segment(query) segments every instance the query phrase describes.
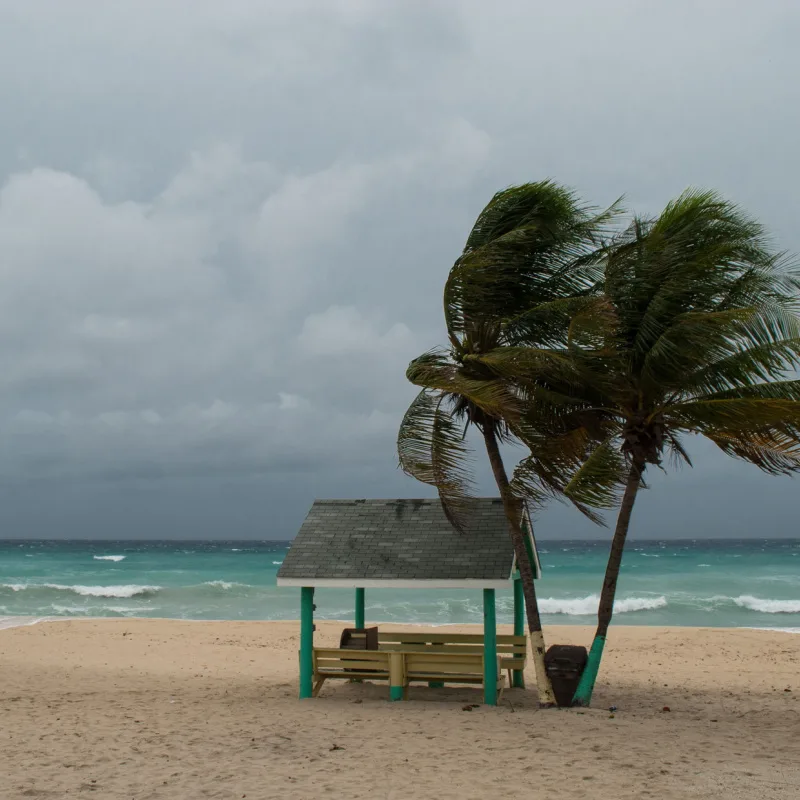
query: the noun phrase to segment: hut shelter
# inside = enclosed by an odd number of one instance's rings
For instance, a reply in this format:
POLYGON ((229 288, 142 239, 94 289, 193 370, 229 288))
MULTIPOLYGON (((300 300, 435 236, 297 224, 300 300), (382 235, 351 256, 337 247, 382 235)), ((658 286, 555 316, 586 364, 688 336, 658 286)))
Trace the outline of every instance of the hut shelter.
MULTIPOLYGON (((403 699, 412 659, 417 658, 421 669, 438 678, 449 676, 458 683, 458 669, 467 670, 466 662, 473 657, 447 656, 448 649, 476 654, 483 671, 484 701, 493 705, 497 703, 498 671, 498 640, 496 622, 496 590, 513 590, 514 647, 505 648, 521 654, 524 667, 525 649, 524 601, 502 502, 499 498, 480 498, 474 501, 464 533, 456 530, 449 522, 438 499, 349 499, 315 500, 277 574, 277 584, 300 588, 300 698, 313 697, 316 686, 335 673, 320 668, 320 664, 348 663, 339 676, 359 675, 354 654, 314 647, 315 588, 329 587, 354 589, 355 630, 365 631, 365 592, 384 589, 447 589, 482 590, 484 634, 422 634, 418 631, 384 636, 377 652, 358 655, 366 666, 361 677, 384 676, 389 679, 391 699, 403 699), (393 675, 384 661, 391 637, 396 649, 422 651, 429 655, 408 655, 405 662, 393 661, 393 675), (433 674, 436 665, 441 666, 441 674, 433 674)), ((529 556, 536 578, 542 575, 527 509, 522 516, 529 556)), ((514 686, 524 686, 521 668, 513 674, 514 686)), ((441 685, 443 681, 430 679, 429 685, 441 685)), ((463 674, 461 682, 471 682, 463 674)))

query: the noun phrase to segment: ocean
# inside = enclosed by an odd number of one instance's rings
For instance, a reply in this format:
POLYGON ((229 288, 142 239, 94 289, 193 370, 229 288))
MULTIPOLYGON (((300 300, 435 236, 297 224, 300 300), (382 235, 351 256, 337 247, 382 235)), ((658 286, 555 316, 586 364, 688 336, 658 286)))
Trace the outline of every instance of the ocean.
MULTIPOLYGON (((0 546, 0 627, 14 624, 17 618, 102 617, 152 617, 186 619, 259 620, 297 619, 299 612, 299 590, 276 587, 276 573, 287 551, 289 542, 1 541, 0 546)), ((800 540, 631 541, 626 549, 615 610, 615 624, 778 628, 800 632, 800 540)), ((593 624, 609 544, 605 541, 544 541, 538 544, 544 573, 536 588, 545 623, 593 624)), ((460 590, 373 590, 366 593, 366 617, 369 622, 469 623, 482 621, 481 592, 460 590)), ((353 592, 346 590, 318 590, 316 602, 318 618, 352 619, 353 592)), ((498 621, 511 623, 511 593, 498 593, 498 621)))

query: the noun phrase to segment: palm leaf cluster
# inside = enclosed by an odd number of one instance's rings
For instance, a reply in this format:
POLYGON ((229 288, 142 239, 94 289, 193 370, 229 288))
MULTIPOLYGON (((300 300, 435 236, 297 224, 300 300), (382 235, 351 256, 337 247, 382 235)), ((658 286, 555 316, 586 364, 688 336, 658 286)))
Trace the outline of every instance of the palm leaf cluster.
POLYGON ((633 504, 648 465, 689 462, 686 437, 702 434, 726 453, 773 475, 800 470, 800 382, 793 373, 800 357, 800 325, 797 318, 800 277, 786 254, 775 252, 762 226, 714 192, 687 191, 655 217, 633 216, 623 228, 618 204, 601 213, 580 204, 573 193, 549 181, 516 187, 497 194, 480 215, 446 282, 443 303, 450 347, 426 353, 411 363, 406 376, 422 390, 403 419, 398 440, 401 467, 409 474, 436 487, 448 516, 458 528, 467 524, 472 483, 465 431, 472 424, 482 432, 512 529, 523 499, 539 504, 552 497, 568 500, 596 520, 594 510, 622 503, 600 602, 598 636, 603 639, 609 622, 623 548, 633 504), (508 481, 496 450, 497 441, 521 442, 529 451, 508 481))
MULTIPOLYGON (((472 482, 464 431, 472 425, 504 442, 523 442, 547 431, 541 408, 533 416, 528 387, 520 383, 516 365, 508 363, 515 352, 521 352, 529 362, 537 357, 547 363, 550 374, 572 370, 564 355, 572 321, 583 308, 591 307, 602 276, 600 247, 618 210, 614 207, 601 213, 580 205, 574 194, 549 181, 510 188, 497 194, 479 216, 462 253, 450 272, 444 291, 444 309, 450 348, 431 350, 410 363, 406 376, 422 390, 405 414, 397 441, 401 467, 410 475, 437 488, 447 515, 460 528, 468 512, 472 482), (508 317, 516 317, 513 327, 506 323, 508 317)), ((561 497, 571 471, 580 464, 585 448, 578 447, 570 454, 564 448, 538 449, 539 458, 511 481, 513 495, 540 502, 550 496, 561 497)), ((550 417, 550 434, 564 426, 563 414, 550 417)))

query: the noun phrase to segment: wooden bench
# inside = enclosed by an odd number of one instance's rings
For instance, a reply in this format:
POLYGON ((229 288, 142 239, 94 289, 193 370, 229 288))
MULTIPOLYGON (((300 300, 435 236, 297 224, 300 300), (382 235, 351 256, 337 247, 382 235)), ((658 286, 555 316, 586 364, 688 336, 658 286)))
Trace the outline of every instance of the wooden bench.
MULTIPOLYGON (((484 654, 433 652, 428 651, 392 651, 403 656, 403 698, 407 698, 408 684, 414 681, 423 681, 431 685, 442 685, 446 683, 456 683, 484 685, 484 654)), ((500 657, 497 661, 497 684, 496 688, 498 701, 502 695, 504 684, 504 677, 500 669, 500 657)))
MULTIPOLYGON (((380 650, 393 651, 420 651, 432 653, 483 655, 483 634, 436 633, 413 631, 378 631, 378 645, 380 650)), ((527 636, 505 635, 498 634, 497 639, 497 649, 502 670, 507 672, 510 687, 514 685, 513 677, 515 672, 523 676, 527 658, 527 636)))
POLYGON ((347 680, 362 679, 391 681, 392 685, 402 686, 403 665, 402 654, 378 650, 360 650, 333 648, 315 648, 313 650, 313 684, 312 696, 316 697, 326 679, 343 679, 347 680))
MULTIPOLYGON (((384 680, 389 682, 391 699, 407 699, 408 684, 414 681, 423 681, 434 684, 457 683, 484 685, 484 658, 482 653, 443 653, 426 651, 386 650, 360 650, 333 648, 313 648, 313 697, 317 696, 325 681, 329 679, 361 680, 384 680)), ((502 692, 504 681, 500 668, 501 660, 498 656, 497 672, 498 678, 498 698, 502 692)))

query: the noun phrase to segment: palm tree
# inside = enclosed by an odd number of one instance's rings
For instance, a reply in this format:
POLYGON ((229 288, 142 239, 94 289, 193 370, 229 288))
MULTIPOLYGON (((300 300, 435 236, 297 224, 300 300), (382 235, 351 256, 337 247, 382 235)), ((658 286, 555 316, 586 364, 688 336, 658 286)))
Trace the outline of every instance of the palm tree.
POLYGON ((471 493, 468 465, 469 450, 464 439, 469 425, 479 429, 503 504, 523 588, 541 706, 556 705, 544 664, 545 647, 533 575, 522 526, 524 498, 541 501, 549 495, 559 495, 584 451, 571 456, 558 451, 533 454, 523 462, 519 480, 509 479, 500 450, 502 442, 545 439, 550 419, 539 417, 528 396, 514 381, 483 362, 482 357, 505 344, 503 318, 518 318, 516 344, 535 342, 545 347, 564 340, 572 306, 590 299, 601 275, 596 250, 616 207, 597 215, 581 207, 571 192, 548 181, 510 188, 495 195, 478 217, 463 252, 451 270, 444 292, 445 317, 450 345, 449 351, 432 351, 411 362, 406 376, 422 389, 402 420, 398 438, 399 463, 406 473, 437 488, 446 515, 457 528, 464 529, 471 493), (536 321, 530 311, 535 307, 539 311, 536 321))
POLYGON ((783 255, 773 252, 762 226, 712 192, 687 191, 654 219, 636 218, 607 248, 604 290, 607 302, 606 329, 599 347, 574 352, 575 380, 572 391, 585 401, 607 430, 607 437, 565 488, 566 494, 607 483, 609 474, 624 471, 622 497, 598 608, 598 623, 587 666, 573 701, 574 705, 589 705, 612 615, 622 556, 636 498, 648 466, 661 466, 665 456, 691 464, 683 442, 688 433, 705 436, 727 454, 744 460, 772 475, 800 471, 800 381, 788 375, 800 358, 800 325, 796 316, 800 279, 783 255))

